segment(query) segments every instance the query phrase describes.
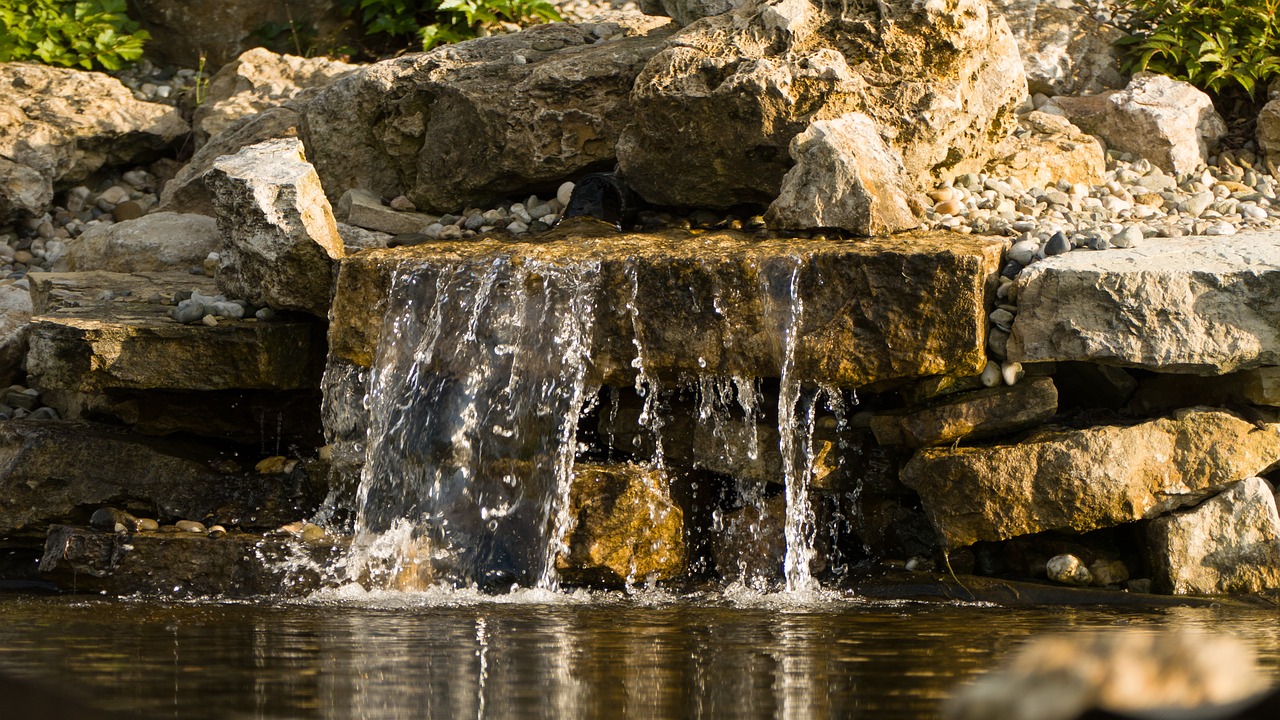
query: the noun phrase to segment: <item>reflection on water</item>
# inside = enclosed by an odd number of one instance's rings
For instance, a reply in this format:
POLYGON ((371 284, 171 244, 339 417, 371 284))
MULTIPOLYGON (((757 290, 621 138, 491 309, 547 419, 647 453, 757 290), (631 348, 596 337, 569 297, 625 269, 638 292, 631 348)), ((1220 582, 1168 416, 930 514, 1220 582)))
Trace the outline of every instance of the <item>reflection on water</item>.
POLYGON ((871 603, 832 595, 801 606, 775 598, 678 598, 662 595, 559 595, 527 591, 497 600, 462 592, 350 597, 339 593, 301 605, 185 604, 121 600, 0 595, 0 673, 77 691, 97 706, 149 717, 372 718, 551 718, 759 717, 763 718, 930 717, 954 685, 991 666, 1028 636, 1056 631, 1120 628, 1145 632, 1194 629, 1232 634, 1255 646, 1266 669, 1280 678, 1280 628, 1274 611, 1176 608, 1141 612, 1075 608, 1021 609, 943 605, 871 603))

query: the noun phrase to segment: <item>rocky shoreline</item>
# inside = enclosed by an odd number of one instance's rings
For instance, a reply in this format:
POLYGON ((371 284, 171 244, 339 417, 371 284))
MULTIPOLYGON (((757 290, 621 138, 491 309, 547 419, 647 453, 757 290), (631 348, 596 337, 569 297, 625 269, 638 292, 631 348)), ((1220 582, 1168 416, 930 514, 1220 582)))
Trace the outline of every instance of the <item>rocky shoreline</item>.
MULTIPOLYGON (((564 503, 575 523, 554 563, 567 584, 742 582, 769 589, 785 582, 796 535, 808 537, 812 575, 830 586, 853 586, 886 571, 952 572, 1135 594, 1264 595, 1280 589, 1280 519, 1270 478, 1280 460, 1280 394, 1272 387, 1280 359, 1280 201, 1266 109, 1255 138, 1231 148, 1209 98, 1188 84, 1157 76, 1125 77, 1094 53, 1106 28, 1060 47, 1045 27, 1094 28, 1111 10, 970 0, 836 17, 822 2, 748 2, 681 28, 664 17, 569 4, 572 19, 364 66, 250 49, 212 75, 194 112, 183 106, 201 77, 140 66, 122 82, 100 73, 0 64, 0 96, 18 110, 0 120, 0 383, 12 384, 0 397, 0 540, 18 560, 0 567, 1 579, 125 593, 258 595, 353 580, 333 569, 362 529, 356 489, 376 438, 376 383, 400 336, 413 336, 494 288, 524 287, 558 323, 563 300, 587 349, 572 376, 589 399, 573 432, 579 470, 564 503), (564 215, 579 180, 614 172, 642 206, 622 227, 564 215), (918 42, 933 32, 947 38, 947 58, 932 57, 918 42), (440 301, 459 277, 494 281, 440 301), (866 37, 914 50, 883 56, 866 37), (405 300, 406 288, 435 286, 439 293, 405 300), (399 318, 396 303, 426 308, 399 318)), ((413 589, 439 579, 418 536, 384 567, 370 565, 357 580, 413 589)), ((476 303, 470 336, 486 357, 528 353, 502 316, 486 327, 476 303)), ((535 486, 544 456, 505 456, 504 476, 535 486)), ((446 382, 470 370, 413 356, 413 374, 446 382)), ((671 2, 663 12, 681 19, 706 4, 671 2)))

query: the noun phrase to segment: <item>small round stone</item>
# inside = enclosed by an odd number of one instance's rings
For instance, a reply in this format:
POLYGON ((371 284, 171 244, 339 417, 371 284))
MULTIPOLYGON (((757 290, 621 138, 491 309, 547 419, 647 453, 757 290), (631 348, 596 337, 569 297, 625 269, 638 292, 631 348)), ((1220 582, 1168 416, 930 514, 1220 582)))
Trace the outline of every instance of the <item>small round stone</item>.
POLYGON ((996 363, 988 360, 980 376, 980 380, 985 387, 995 387, 1000 384, 1002 379, 1000 366, 996 363))
POLYGON ((1015 384, 1024 377, 1025 373, 1021 363, 1017 362, 1006 361, 1001 366, 1001 377, 1006 385, 1011 386, 1015 384))
POLYGON ((556 200, 564 207, 568 205, 574 189, 575 185, 573 182, 565 182, 559 186, 556 195, 556 200))
POLYGON ((208 532, 207 528, 200 522, 188 520, 179 520, 174 525, 179 531, 184 532, 199 533, 203 534, 208 532))
POLYGON ((1077 556, 1070 554, 1061 554, 1049 559, 1046 564, 1046 572, 1050 580, 1061 583, 1081 587, 1090 585, 1092 581, 1092 576, 1089 570, 1077 556))
POLYGON ((964 204, 957 200, 947 200, 937 203, 934 208, 934 211, 941 215, 959 215, 964 212, 965 208, 964 204))
POLYGON ((1049 238, 1044 247, 1044 256, 1049 257, 1059 255, 1068 252, 1072 249, 1072 245, 1063 231, 1057 231, 1049 238))

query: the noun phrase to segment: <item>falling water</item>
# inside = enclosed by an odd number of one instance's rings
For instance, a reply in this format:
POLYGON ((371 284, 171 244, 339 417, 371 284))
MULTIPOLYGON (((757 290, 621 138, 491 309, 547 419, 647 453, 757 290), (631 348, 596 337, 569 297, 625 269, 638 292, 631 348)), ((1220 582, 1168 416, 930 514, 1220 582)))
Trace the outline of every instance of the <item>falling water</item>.
POLYGON ((365 462, 358 490, 354 574, 376 584, 409 585, 437 582, 502 587, 515 583, 554 588, 554 567, 568 528, 567 509, 578 419, 593 391, 586 384, 598 267, 588 262, 566 265, 496 256, 397 272, 366 401, 370 422, 365 462), (376 552, 389 544, 391 552, 376 552))

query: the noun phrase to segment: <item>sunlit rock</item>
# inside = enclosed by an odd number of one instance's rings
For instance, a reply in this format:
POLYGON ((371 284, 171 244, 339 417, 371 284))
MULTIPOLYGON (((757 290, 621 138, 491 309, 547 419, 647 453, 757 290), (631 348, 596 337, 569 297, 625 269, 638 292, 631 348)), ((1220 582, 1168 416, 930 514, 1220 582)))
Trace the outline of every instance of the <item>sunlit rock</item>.
POLYGON ((910 447, 924 447, 949 443, 964 439, 972 440, 996 436, 1039 425, 1053 416, 1057 409, 1058 394, 1052 379, 1045 377, 1031 379, 1011 387, 997 387, 945 396, 925 407, 879 413, 872 418, 871 427, 879 443, 886 445, 904 445, 910 447))
POLYGON ((1077 430, 1046 428, 1014 444, 997 444, 985 447, 933 448, 920 450, 902 471, 902 481, 918 493, 947 547, 965 546, 981 540, 999 540, 1050 530, 1082 532, 1150 518, 1197 503, 1244 478, 1255 476, 1280 461, 1280 425, 1259 426, 1221 410, 1188 409, 1169 417, 1126 426, 1100 426, 1077 430))
POLYGON ((1121 69, 1121 51, 1116 42, 1126 36, 1118 27, 1095 19, 1089 9, 1076 5, 1070 0, 991 0, 991 11, 1004 17, 1017 41, 1025 69, 1030 93, 1043 93, 1050 96, 1101 92, 1109 88, 1122 88, 1128 79, 1121 69))
POLYGON ((188 272, 193 268, 200 268, 208 255, 220 248, 221 240, 215 220, 204 215, 157 212, 132 220, 87 228, 83 233, 66 241, 66 254, 56 262, 52 269, 59 272, 71 271, 144 272, 188 272))
POLYGON ((1179 594, 1209 594, 1254 593, 1280 588, 1280 517, 1277 513, 1275 494, 1268 482, 1254 476, 1239 482, 1194 508, 1158 518, 1147 527, 1147 559, 1153 575, 1153 587, 1158 591, 1179 594))
POLYGON ((1002 178, 1016 178, 1027 187, 1047 187, 1060 181, 1090 185, 1103 185, 1106 167, 1104 147, 1097 138, 1086 134, 1063 117, 1034 111, 1018 118, 1022 131, 1005 138, 996 148, 986 170, 989 175, 1002 178))
POLYGON ((1035 263, 1019 277, 1018 310, 1007 347, 1009 359, 1024 362, 1082 360, 1162 371, 1214 375, 1266 365, 1280 365, 1280 232, 1255 232, 1225 237, 1172 238, 1134 248, 1097 253, 1072 252, 1035 263))
POLYGON ((907 180, 925 186, 935 179, 982 168, 992 149, 1016 124, 1015 109, 1027 90, 1017 47, 1004 19, 989 14, 985 0, 863 4, 752 0, 729 12, 695 22, 674 35, 637 78, 631 95, 632 117, 617 146, 618 161, 628 182, 644 199, 657 204, 727 207, 742 203, 768 204, 776 198, 793 163, 789 143, 815 121, 860 111, 871 119, 888 146, 901 154, 907 180))
POLYGON ((278 309, 302 311, 326 317, 332 292, 332 262, 343 257, 344 247, 330 206, 324 195, 317 173, 305 158, 301 142, 294 138, 265 141, 219 159, 204 179, 213 191, 219 231, 222 235, 221 258, 217 274, 219 288, 230 296, 278 309))
POLYGON ((569 510, 575 524, 568 538, 568 553, 560 556, 557 563, 561 578, 610 585, 639 584, 669 579, 681 573, 685 567, 684 514, 671 498, 665 473, 633 464, 618 466, 579 464, 574 467, 569 510))

